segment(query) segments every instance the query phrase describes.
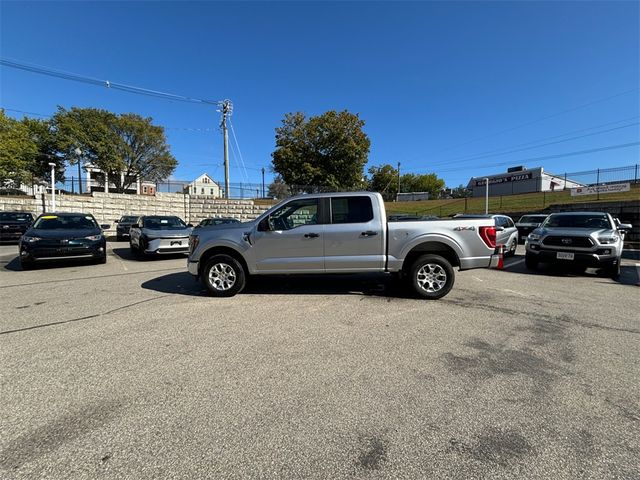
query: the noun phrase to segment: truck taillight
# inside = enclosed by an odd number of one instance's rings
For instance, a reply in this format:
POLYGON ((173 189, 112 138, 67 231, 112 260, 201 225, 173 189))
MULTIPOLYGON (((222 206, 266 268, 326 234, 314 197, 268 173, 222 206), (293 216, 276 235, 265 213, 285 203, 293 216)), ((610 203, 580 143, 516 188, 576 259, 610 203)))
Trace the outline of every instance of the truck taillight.
POLYGON ((495 226, 479 226, 479 232, 480 236, 486 245, 490 248, 496 248, 496 230, 495 226))

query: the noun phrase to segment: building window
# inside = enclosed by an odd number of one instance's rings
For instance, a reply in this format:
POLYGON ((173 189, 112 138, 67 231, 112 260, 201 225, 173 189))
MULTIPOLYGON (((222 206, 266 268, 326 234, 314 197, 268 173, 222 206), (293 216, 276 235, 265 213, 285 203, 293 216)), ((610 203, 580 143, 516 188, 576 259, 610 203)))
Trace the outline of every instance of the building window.
POLYGON ((201 194, 204 194, 204 188, 201 188, 201 194))
POLYGON ((146 194, 147 192, 147 186, 143 186, 143 193, 146 194))
POLYGON ((214 190, 212 187, 210 190, 210 194, 213 195, 214 194, 214 190))

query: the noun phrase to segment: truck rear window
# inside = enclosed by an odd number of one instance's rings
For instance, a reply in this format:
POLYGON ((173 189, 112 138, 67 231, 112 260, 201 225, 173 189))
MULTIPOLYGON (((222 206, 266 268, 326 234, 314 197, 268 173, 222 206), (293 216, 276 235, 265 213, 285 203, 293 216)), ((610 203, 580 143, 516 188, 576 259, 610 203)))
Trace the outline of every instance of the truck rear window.
POLYGON ((358 223, 365 223, 373 220, 373 211, 371 199, 365 196, 352 196, 348 197, 331 197, 331 215, 333 224, 358 223))

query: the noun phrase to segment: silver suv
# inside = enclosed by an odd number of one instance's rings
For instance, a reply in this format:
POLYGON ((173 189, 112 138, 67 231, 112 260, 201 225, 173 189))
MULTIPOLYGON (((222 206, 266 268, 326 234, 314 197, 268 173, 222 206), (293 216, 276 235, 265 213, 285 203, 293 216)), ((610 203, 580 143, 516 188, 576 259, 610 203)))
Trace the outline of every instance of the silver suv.
POLYGON ((458 214, 453 217, 460 219, 469 218, 490 218, 495 221, 496 231, 496 245, 504 245, 504 256, 514 256, 518 245, 518 230, 512 218, 506 215, 498 214, 489 214, 485 215, 481 214, 458 214))
POLYGON ((551 214, 544 222, 527 237, 525 262, 528 269, 535 270, 540 262, 553 263, 569 266, 592 267, 605 269, 608 275, 615 279, 620 275, 620 265, 625 233, 633 227, 629 224, 621 224, 608 213, 600 212, 568 212, 551 214))

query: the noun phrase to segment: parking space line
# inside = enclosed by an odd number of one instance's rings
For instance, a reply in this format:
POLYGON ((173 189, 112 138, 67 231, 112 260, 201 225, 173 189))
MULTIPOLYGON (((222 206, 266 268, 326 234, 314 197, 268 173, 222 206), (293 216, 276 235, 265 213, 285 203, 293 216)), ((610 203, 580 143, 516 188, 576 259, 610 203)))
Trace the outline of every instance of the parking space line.
POLYGON ((504 265, 504 266, 505 269, 510 267, 518 265, 524 262, 525 260, 526 259, 521 259, 504 265))

